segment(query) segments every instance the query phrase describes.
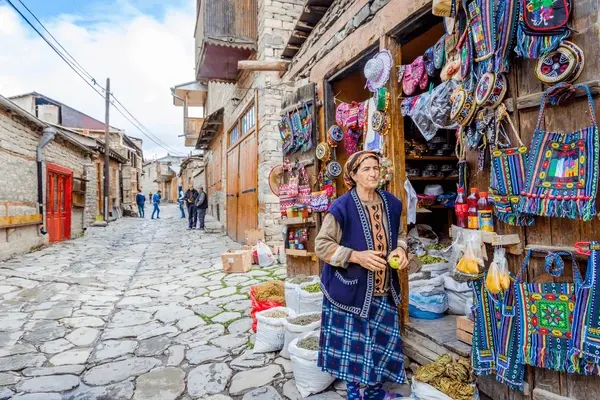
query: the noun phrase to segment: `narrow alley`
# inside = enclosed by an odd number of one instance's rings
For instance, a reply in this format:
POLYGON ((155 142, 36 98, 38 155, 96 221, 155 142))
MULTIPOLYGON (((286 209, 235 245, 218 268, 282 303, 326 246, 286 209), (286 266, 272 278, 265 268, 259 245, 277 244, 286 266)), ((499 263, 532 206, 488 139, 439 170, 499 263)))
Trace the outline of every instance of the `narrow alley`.
MULTIPOLYGON (((246 274, 226 275, 222 273, 220 254, 227 249, 239 246, 222 234, 186 230, 186 220, 179 219, 177 206, 165 206, 160 220, 126 218, 110 224, 108 228, 89 228, 85 237, 49 247, 0 264, 0 399, 29 400, 211 399, 218 400, 258 398, 263 399, 298 398, 288 361, 271 354, 254 355, 251 350, 253 338, 250 329, 248 289, 253 284, 286 276, 285 267, 257 268, 246 274)), ((313 397, 320 399, 341 399, 340 395, 332 392, 313 397)))

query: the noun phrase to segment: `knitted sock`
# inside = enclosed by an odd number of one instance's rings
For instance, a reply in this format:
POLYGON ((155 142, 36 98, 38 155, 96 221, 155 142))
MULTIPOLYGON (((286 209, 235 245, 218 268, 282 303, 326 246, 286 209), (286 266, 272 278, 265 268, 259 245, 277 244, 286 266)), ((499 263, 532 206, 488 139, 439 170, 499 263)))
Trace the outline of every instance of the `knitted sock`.
POLYGON ((347 399, 350 400, 361 400, 360 389, 360 384, 358 383, 350 382, 346 382, 347 390, 347 399))
POLYGON ((378 385, 368 386, 365 390, 364 400, 383 400, 386 394, 384 390, 382 388, 383 384, 376 384, 378 385))

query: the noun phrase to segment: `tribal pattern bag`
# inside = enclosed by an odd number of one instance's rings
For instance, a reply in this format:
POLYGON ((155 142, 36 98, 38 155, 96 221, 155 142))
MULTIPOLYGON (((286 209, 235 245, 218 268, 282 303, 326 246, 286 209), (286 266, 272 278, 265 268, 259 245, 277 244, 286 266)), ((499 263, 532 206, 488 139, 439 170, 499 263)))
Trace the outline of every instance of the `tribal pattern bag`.
POLYGON ((496 311, 494 305, 490 300, 488 293, 485 287, 485 279, 482 277, 472 282, 474 304, 473 306, 474 328, 472 342, 471 362, 474 373, 479 376, 483 376, 493 374, 496 370, 495 349, 496 319, 496 311))
POLYGON ((283 154, 286 155, 294 151, 294 136, 292 131, 290 119, 288 114, 286 113, 281 120, 278 125, 279 130, 281 138, 283 143, 282 148, 283 154))
POLYGON ((553 253, 545 250, 530 249, 526 254, 521 271, 516 280, 517 303, 519 319, 519 362, 537 367, 559 371, 568 371, 573 369, 569 355, 571 354, 572 324, 574 320, 574 312, 576 300, 576 291, 581 285, 581 276, 575 257, 572 253, 562 251, 553 253), (564 262, 561 257, 566 256, 572 259, 574 283, 527 283, 523 281, 533 252, 547 254, 544 265, 546 272, 554 277, 560 277, 564 270, 564 262))
POLYGON ((515 51, 519 56, 532 59, 537 59, 544 54, 554 50, 558 47, 563 40, 569 37, 570 31, 567 25, 571 12, 571 0, 520 0, 520 15, 517 33, 517 44, 515 51))
POLYGON ((592 220, 596 214, 596 200, 600 155, 600 146, 594 104, 589 87, 581 85, 575 87, 587 90, 589 109, 592 126, 570 133, 551 132, 542 129, 547 91, 542 98, 536 130, 533 135, 530 158, 528 162, 525 188, 521 193, 519 208, 520 213, 535 215, 561 217, 573 219, 592 220))

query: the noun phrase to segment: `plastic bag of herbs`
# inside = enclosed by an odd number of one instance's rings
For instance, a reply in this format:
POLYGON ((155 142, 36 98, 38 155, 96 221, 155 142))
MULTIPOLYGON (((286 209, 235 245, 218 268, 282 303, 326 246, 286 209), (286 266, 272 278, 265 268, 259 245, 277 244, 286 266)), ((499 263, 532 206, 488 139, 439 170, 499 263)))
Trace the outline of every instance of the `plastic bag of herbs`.
POLYGON ((298 314, 313 312, 322 312, 323 295, 320 284, 320 281, 316 281, 318 282, 301 284, 299 292, 298 314))
POLYGON ((306 284, 311 284, 319 282, 320 278, 317 276, 312 276, 300 275, 295 277, 287 279, 284 284, 285 292, 285 297, 286 307, 290 308, 296 312, 300 314, 299 305, 301 289, 301 285, 306 284))
POLYGON ((309 313, 299 314, 293 317, 287 317, 285 325, 286 329, 285 334, 284 346, 280 354, 283 357, 289 359, 288 347, 292 340, 305 333, 320 329, 321 323, 321 311, 309 313))
POLYGON ((257 330, 253 353, 265 353, 279 351, 283 349, 285 338, 285 325, 287 317, 293 317, 296 315, 294 311, 285 307, 276 307, 256 313, 257 323, 257 330))
POLYGON ((306 333, 293 340, 289 346, 289 350, 293 373, 297 388, 300 394, 303 398, 321 392, 326 389, 334 382, 335 378, 328 373, 321 370, 317 363, 319 347, 319 341, 320 331, 306 333))
POLYGON ((437 256, 428 255, 424 255, 417 258, 422 266, 421 269, 422 272, 431 272, 433 276, 438 276, 450 271, 452 264, 447 259, 437 256))

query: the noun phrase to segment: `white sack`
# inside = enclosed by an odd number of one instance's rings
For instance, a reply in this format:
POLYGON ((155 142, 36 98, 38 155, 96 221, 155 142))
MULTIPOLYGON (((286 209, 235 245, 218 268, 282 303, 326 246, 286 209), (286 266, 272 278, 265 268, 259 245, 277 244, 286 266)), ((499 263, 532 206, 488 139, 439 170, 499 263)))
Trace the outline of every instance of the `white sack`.
POLYGON ((283 348, 285 337, 285 325, 287 316, 288 317, 296 315, 294 311, 285 307, 276 307, 256 313, 257 323, 257 331, 253 353, 263 353, 279 351, 283 348), (288 313, 286 317, 278 318, 270 318, 263 316, 278 310, 288 313))
POLYGON ((320 329, 321 325, 321 312, 317 312, 313 313, 309 313, 299 314, 293 317, 289 317, 286 319, 285 326, 286 329, 285 334, 284 346, 280 354, 283 357, 288 359, 290 358, 288 348, 291 341, 303 334, 309 332, 315 331, 320 329), (290 321, 298 317, 303 316, 311 316, 314 315, 319 315, 319 320, 307 325, 296 325, 291 323, 290 321))
MULTIPOLYGON (((286 306, 294 311, 294 312, 299 313, 300 289, 301 284, 296 284, 285 281, 284 285, 286 306)), ((311 281, 305 283, 313 284, 319 282, 320 278, 317 276, 313 276, 311 281)))
POLYGON ((320 336, 320 331, 304 333, 289 344, 289 350, 294 377, 297 389, 303 398, 321 392, 326 389, 334 382, 335 378, 328 373, 323 371, 317 365, 318 351, 313 351, 299 348, 297 345, 299 340, 301 340, 312 335, 320 336))
POLYGON ((321 290, 315 293, 311 293, 301 289, 307 286, 315 284, 314 283, 305 283, 300 285, 299 291, 299 295, 298 314, 314 312, 322 312, 323 294, 321 290))
MULTIPOLYGON (((411 398, 414 400, 454 400, 442 392, 438 390, 434 387, 426 383, 420 382, 413 378, 412 380, 411 389, 412 393, 411 398)), ((475 392, 471 400, 480 400, 479 394, 477 388, 475 388, 475 392)))

